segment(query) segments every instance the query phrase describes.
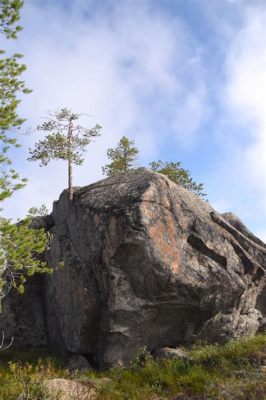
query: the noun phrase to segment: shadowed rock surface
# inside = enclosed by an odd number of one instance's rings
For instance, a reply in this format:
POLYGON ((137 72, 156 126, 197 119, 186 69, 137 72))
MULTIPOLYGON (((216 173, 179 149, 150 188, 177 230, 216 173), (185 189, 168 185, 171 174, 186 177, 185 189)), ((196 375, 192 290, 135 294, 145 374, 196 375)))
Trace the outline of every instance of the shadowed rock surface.
POLYGON ((76 371, 84 371, 91 370, 92 368, 88 361, 84 356, 76 354, 76 355, 71 356, 65 366, 66 369, 71 372, 76 371))
POLYGON ((45 304, 44 279, 43 275, 35 275, 29 279, 26 285, 26 291, 24 295, 20 294, 13 288, 8 295, 9 296, 2 301, 2 312, 0 312, 0 334, 3 332, 5 336, 5 341, 4 346, 8 345, 13 338, 15 347, 25 349, 33 347, 45 347, 48 345, 47 338, 45 304))
POLYGON ((232 214, 219 214, 206 202, 161 175, 142 168, 75 190, 73 202, 69 204, 66 190, 54 204, 52 216, 54 225, 49 231, 53 238, 47 257, 50 266, 54 268, 54 273, 46 278, 45 294, 46 298, 46 309, 45 314, 49 342, 51 347, 62 352, 82 354, 93 364, 104 368, 117 364, 128 364, 138 349, 145 344, 151 351, 159 347, 172 347, 198 339, 219 342, 252 334, 258 330, 262 316, 256 305, 259 296, 265 286, 265 264, 266 246, 258 239, 232 214), (65 262, 63 268, 57 267, 61 261, 65 262))

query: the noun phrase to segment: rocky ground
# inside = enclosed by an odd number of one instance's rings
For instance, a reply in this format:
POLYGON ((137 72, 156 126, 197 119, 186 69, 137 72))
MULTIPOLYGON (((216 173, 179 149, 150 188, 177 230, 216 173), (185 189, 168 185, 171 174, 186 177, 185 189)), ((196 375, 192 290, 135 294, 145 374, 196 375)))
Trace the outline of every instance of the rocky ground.
POLYGON ((173 400, 266 400, 266 335, 262 334, 255 337, 230 342, 225 345, 203 345, 198 343, 189 348, 165 349, 158 354, 151 355, 146 348, 139 349, 129 368, 116 368, 103 372, 85 369, 83 364, 78 365, 81 370, 73 370, 74 362, 78 363, 78 359, 74 360, 68 365, 72 371, 67 370, 57 361, 36 353, 1 352, 0 357, 0 400, 7 400, 173 400))

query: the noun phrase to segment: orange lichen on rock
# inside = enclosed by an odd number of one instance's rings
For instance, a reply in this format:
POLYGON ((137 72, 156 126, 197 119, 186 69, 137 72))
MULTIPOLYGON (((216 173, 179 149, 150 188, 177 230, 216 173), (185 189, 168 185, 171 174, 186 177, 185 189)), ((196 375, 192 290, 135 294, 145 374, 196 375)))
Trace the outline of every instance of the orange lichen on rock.
POLYGON ((174 240, 175 236, 175 229, 173 221, 169 215, 164 215, 165 222, 161 218, 152 224, 148 227, 148 231, 149 235, 153 242, 153 246, 160 255, 161 260, 167 265, 168 265, 172 272, 177 273, 179 265, 179 252, 177 246, 177 242, 178 241, 174 240))
POLYGON ((178 272, 179 263, 180 255, 179 257, 177 230, 173 219, 173 215, 169 210, 170 206, 168 198, 166 195, 162 196, 158 199, 155 198, 156 188, 152 185, 145 193, 143 197, 143 201, 140 207, 142 218, 145 222, 148 234, 152 242, 152 247, 164 264, 174 273, 178 272), (153 203, 153 206, 147 206, 147 203, 153 203))

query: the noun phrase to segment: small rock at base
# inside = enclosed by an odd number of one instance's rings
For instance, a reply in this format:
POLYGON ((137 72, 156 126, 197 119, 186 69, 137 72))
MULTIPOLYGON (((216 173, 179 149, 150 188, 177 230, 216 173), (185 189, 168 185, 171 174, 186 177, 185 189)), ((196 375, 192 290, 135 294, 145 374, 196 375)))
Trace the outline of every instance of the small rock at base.
POLYGON ((188 360, 190 359, 186 352, 182 349, 178 349, 167 347, 163 348, 159 348, 155 350, 154 354, 155 358, 160 359, 172 359, 176 358, 182 361, 188 360))
MULTIPOLYGON (((47 391, 47 396, 51 396, 52 400, 56 394, 56 399, 61 400, 71 400, 75 398, 82 400, 96 400, 96 392, 95 388, 91 385, 87 384, 82 384, 79 382, 73 380, 63 379, 52 379, 47 381, 43 384, 47 391)), ((47 400, 51 398, 47 397, 47 400)))
POLYGON ((75 354, 77 355, 72 355, 69 359, 65 367, 68 371, 72 372, 77 370, 80 371, 92 370, 93 368, 85 357, 79 354, 75 354))

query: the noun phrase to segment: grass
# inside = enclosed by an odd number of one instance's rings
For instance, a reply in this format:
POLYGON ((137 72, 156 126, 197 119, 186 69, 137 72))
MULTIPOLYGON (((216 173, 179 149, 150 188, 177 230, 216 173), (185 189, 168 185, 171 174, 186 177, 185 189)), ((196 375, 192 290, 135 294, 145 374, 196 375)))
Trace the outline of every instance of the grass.
POLYGON ((62 368, 58 360, 51 359, 44 354, 40 356, 33 353, 21 353, 15 355, 11 353, 0 353, 0 400, 48 400, 42 385, 43 380, 51 378, 62 378, 73 379, 83 382, 97 382, 98 378, 104 377, 109 378, 99 389, 99 400, 221 400, 266 400, 266 375, 262 371, 261 366, 266 364, 266 335, 262 334, 255 337, 243 339, 239 341, 232 341, 222 346, 198 344, 186 349, 190 359, 184 362, 177 359, 158 361, 153 360, 149 355, 142 352, 141 361, 138 355, 130 368, 116 368, 103 372, 91 372, 71 374, 62 368))

